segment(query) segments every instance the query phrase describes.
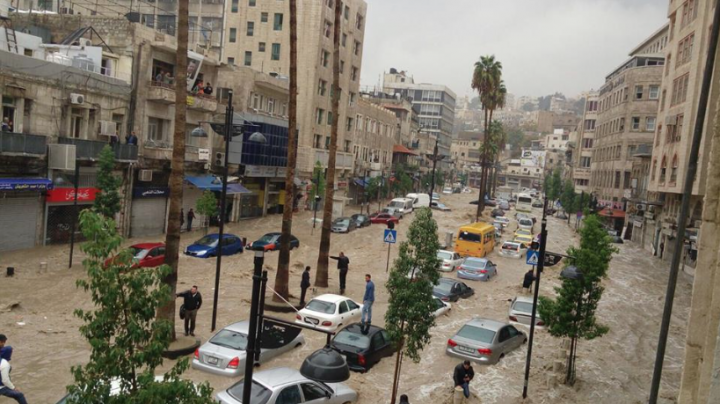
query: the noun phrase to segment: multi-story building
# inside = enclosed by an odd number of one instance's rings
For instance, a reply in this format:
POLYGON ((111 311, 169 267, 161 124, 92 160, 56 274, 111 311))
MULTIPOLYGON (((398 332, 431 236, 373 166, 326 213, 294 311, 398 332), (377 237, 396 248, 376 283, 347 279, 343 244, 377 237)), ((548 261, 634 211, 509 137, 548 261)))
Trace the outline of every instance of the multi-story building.
POLYGON ((451 151, 451 158, 454 164, 454 169, 458 172, 469 172, 472 166, 476 166, 480 164, 480 147, 483 137, 482 132, 476 131, 461 131, 452 142, 451 151))
MULTIPOLYGON (((356 110, 359 97, 359 85, 364 45, 367 5, 364 0, 348 0, 343 2, 340 59, 340 87, 342 91, 339 117, 333 117, 332 108, 333 29, 335 0, 297 2, 298 25, 298 129, 299 133, 297 170, 299 178, 310 179, 316 162, 326 165, 328 160, 328 151, 325 146, 329 144, 333 119, 339 119, 336 181, 353 173, 353 135, 356 124, 356 110)), ((224 38, 224 63, 242 65, 272 75, 288 76, 290 65, 289 9, 286 1, 268 0, 231 0, 226 3, 226 16, 227 34, 224 38)), ((339 195, 345 191, 341 187, 339 195)))
POLYGON ((650 175, 650 163, 652 155, 652 146, 648 144, 643 144, 636 149, 633 157, 631 173, 631 195, 630 202, 627 207, 628 227, 630 234, 626 234, 626 238, 628 238, 648 251, 652 251, 651 244, 653 233, 647 231, 647 221, 645 214, 648 210, 648 186, 650 175))
POLYGON ((598 92, 591 91, 584 94, 586 101, 581 121, 578 127, 578 139, 575 146, 573 178, 576 191, 581 192, 588 192, 589 190, 591 161, 594 148, 595 130, 597 118, 598 106, 598 92))
POLYGON ((446 86, 442 85, 421 83, 416 84, 412 76, 408 76, 405 72, 399 72, 395 69, 391 69, 384 77, 383 91, 389 94, 398 95, 412 99, 413 107, 418 114, 421 126, 424 131, 437 138, 439 154, 448 157, 439 166, 448 171, 451 165, 449 160, 454 124, 456 97, 455 93, 446 86))
MULTIPOLYGON (((600 205, 625 210, 625 204, 631 197, 631 174, 633 157, 638 147, 644 144, 651 144, 657 124, 657 113, 664 60, 663 53, 646 53, 647 49, 657 43, 662 43, 667 35, 667 25, 653 34, 630 53, 630 59, 608 75, 603 86, 599 90, 599 106, 595 131, 594 148, 591 169, 590 188, 597 198, 600 205)), ((624 217, 624 213, 612 211, 617 223, 624 217)))

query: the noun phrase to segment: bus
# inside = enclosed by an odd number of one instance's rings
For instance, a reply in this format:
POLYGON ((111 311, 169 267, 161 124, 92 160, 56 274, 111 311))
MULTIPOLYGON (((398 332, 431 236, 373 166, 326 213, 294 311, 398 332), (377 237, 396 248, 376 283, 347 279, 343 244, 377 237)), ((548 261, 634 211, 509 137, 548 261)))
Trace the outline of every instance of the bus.
POLYGON ((521 193, 517 195, 517 200, 515 208, 517 212, 532 212, 532 205, 533 197, 528 193, 521 193))
POLYGON ((495 244, 495 227, 489 223, 479 222, 463 226, 459 229, 455 246, 455 252, 464 257, 468 256, 482 258, 486 256, 493 251, 495 244))

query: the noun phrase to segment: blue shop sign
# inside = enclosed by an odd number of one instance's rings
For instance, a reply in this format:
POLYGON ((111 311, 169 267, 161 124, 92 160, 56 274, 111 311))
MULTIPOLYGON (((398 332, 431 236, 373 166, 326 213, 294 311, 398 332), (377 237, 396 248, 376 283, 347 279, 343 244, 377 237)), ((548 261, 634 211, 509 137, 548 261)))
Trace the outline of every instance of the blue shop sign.
POLYGON ((168 187, 145 187, 141 188, 133 188, 133 198, 156 198, 160 197, 167 198, 170 191, 168 187))

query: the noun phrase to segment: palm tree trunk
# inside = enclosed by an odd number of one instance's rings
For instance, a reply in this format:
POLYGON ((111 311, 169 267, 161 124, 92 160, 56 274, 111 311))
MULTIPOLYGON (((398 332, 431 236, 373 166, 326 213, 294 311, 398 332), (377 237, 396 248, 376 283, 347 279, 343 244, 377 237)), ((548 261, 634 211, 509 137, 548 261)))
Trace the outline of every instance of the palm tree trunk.
POLYGON ((489 138, 488 130, 489 131, 488 109, 486 108, 484 111, 484 115, 485 120, 484 124, 483 145, 481 155, 482 155, 481 162, 481 181, 479 191, 478 208, 477 208, 475 221, 477 222, 482 214, 485 206, 484 199, 486 184, 486 175, 487 167, 486 169, 487 159, 487 148, 488 150, 487 142, 489 138))
POLYGON ((188 14, 189 0, 180 0, 178 4, 178 19, 175 85, 175 115, 171 172, 169 183, 170 189, 170 201, 168 222, 165 242, 166 246, 165 263, 171 267, 172 271, 162 281, 170 287, 172 298, 168 304, 158 309, 157 317, 170 322, 172 326, 171 340, 175 341, 176 337, 174 324, 175 318, 175 295, 177 287, 177 279, 180 236, 180 212, 183 196, 184 159, 185 154, 187 79, 186 81, 188 42, 188 14))
POLYGON ((289 272, 290 250, 290 238, 292 231, 292 217, 294 205, 294 184, 297 156, 297 32, 297 0, 289 0, 290 28, 290 83, 289 106, 288 149, 288 160, 285 181, 285 197, 283 213, 281 243, 274 289, 278 293, 273 295, 273 301, 281 301, 289 298, 289 272))
POLYGON ((340 48, 341 18, 342 2, 335 0, 335 6, 334 27, 333 44, 334 42, 333 63, 333 79, 332 120, 330 146, 328 161, 328 172, 326 180, 326 184, 325 207, 324 205, 321 239, 317 264, 317 270, 315 280, 315 286, 320 287, 328 287, 328 271, 332 216, 334 189, 337 145, 339 124, 339 110, 341 94, 340 83, 340 48))

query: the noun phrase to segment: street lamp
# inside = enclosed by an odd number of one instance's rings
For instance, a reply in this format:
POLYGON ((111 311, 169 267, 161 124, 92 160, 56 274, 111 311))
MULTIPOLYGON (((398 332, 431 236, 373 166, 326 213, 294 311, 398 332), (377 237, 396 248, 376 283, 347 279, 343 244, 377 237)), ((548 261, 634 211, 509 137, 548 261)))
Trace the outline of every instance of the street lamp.
POLYGON ((431 185, 429 194, 430 198, 430 205, 427 207, 431 208, 432 205, 433 195, 435 184, 436 167, 436 163, 444 158, 446 156, 442 155, 438 156, 438 139, 436 138, 432 160, 433 162, 431 185))
MULTIPOLYGON (((218 246, 218 252, 216 260, 216 270, 212 317, 211 327, 211 331, 215 331, 216 327, 217 309, 219 294, 219 284, 222 255, 222 247, 224 232, 224 223, 226 219, 226 208, 227 186, 228 179, 230 142, 233 136, 242 135, 243 131, 235 131, 235 126, 233 123, 234 113, 233 102, 233 91, 228 91, 228 103, 226 108, 225 121, 224 125, 211 123, 211 126, 214 131, 224 137, 225 143, 225 150, 220 207, 220 212, 218 246)), ((255 131, 248 139, 249 142, 258 143, 266 143, 266 137, 261 133, 255 131)), ((208 137, 208 133, 199 127, 190 132, 192 137, 208 137)), ((240 128, 247 126, 253 126, 250 124, 242 124, 240 128)))
MULTIPOLYGON (((566 383, 574 384, 575 376, 575 368, 577 347, 578 331, 578 324, 582 302, 582 293, 578 300, 575 316, 575 329, 571 341, 570 352, 567 363, 566 383)), ((562 270, 560 276, 563 278, 578 281, 584 280, 584 276, 581 270, 572 265, 562 270)))

